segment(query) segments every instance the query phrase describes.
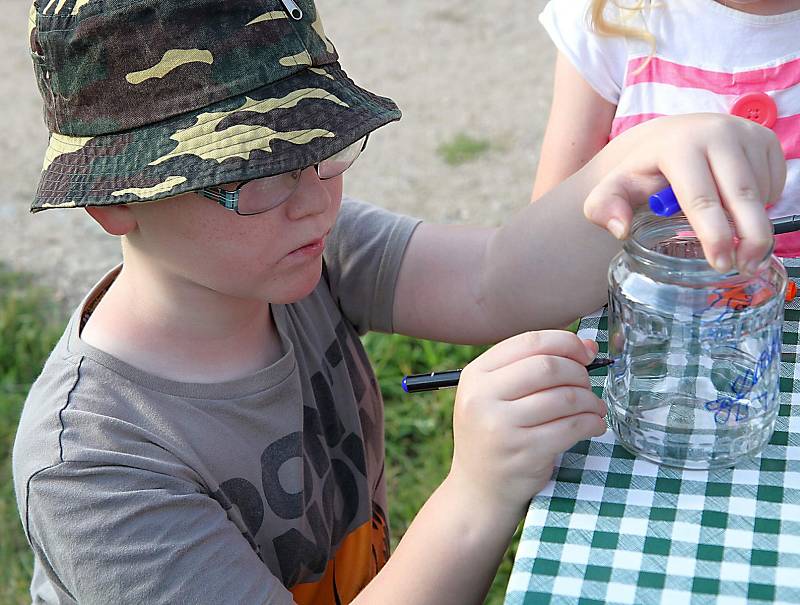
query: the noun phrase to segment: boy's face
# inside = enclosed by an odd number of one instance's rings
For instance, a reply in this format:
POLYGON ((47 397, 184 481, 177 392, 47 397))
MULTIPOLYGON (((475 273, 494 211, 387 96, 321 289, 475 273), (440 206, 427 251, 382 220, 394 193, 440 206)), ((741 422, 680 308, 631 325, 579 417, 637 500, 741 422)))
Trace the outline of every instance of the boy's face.
POLYGON ((153 203, 129 205, 138 227, 128 234, 128 244, 135 249, 137 257, 145 257, 152 268, 183 286, 205 288, 230 296, 249 299, 254 298, 276 303, 289 303, 301 299, 313 290, 321 275, 323 239, 334 225, 341 204, 342 192, 342 176, 320 180, 312 167, 303 171, 297 189, 287 201, 267 212, 244 217, 192 192, 153 203))

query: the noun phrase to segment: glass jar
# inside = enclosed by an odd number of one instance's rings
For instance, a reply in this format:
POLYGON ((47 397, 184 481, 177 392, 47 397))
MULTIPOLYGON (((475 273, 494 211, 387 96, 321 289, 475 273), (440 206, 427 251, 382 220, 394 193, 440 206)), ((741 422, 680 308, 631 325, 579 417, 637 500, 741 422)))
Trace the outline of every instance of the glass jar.
POLYGON ((722 276, 706 262, 700 244, 683 214, 669 219, 642 212, 634 218, 631 235, 609 268, 609 356, 615 361, 609 372, 606 387, 610 424, 623 445, 634 453, 661 464, 693 469, 701 469, 731 466, 741 459, 759 453, 772 435, 779 403, 779 375, 784 299, 788 276, 781 262, 769 253, 754 276, 744 276, 734 271, 722 276))

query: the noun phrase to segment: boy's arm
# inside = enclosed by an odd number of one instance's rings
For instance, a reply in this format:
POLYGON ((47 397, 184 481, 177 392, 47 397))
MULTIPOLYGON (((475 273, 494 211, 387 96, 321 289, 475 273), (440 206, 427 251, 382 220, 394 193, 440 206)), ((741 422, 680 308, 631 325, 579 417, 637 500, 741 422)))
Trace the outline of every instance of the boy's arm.
POLYGON ((406 250, 397 283, 394 307, 394 330, 410 336, 463 344, 482 344, 496 342, 522 331, 565 326, 578 317, 603 306, 607 293, 607 271, 610 260, 621 248, 620 243, 606 231, 585 219, 582 204, 594 186, 595 172, 584 169, 532 204, 525 207, 503 226, 495 229, 422 223, 415 231, 406 250))
POLYGON ((554 458, 580 441, 606 432, 606 405, 592 393, 584 365, 597 354, 597 345, 562 330, 520 334, 496 345, 464 367, 456 394, 453 418, 454 458, 448 476, 417 515, 389 561, 355 601, 358 605, 469 605, 482 603, 503 553, 532 496, 551 480, 554 458))
POLYGON ((29 481, 25 522, 30 541, 51 582, 79 603, 240 603, 272 605, 293 605, 292 595, 271 573, 226 514, 223 505, 201 491, 195 483, 159 472, 116 465, 99 466, 74 462, 65 462, 39 472, 29 481))
POLYGON ((658 118, 624 132, 605 147, 585 167, 496 230, 420 224, 410 241, 400 269, 394 303, 394 330, 399 333, 458 343, 491 343, 523 331, 563 325, 600 306, 606 299, 608 263, 621 246, 601 225, 623 237, 628 233, 634 206, 645 202, 647 195, 671 183, 713 266, 720 270, 729 270, 735 261, 740 270, 764 257, 773 236, 763 204, 779 198, 785 179, 786 163, 773 132, 746 120, 718 114, 658 118), (724 212, 731 214, 740 239, 734 253, 733 237, 724 212))
POLYGON ((616 106, 602 97, 588 84, 566 56, 559 51, 556 62, 551 110, 542 144, 531 200, 536 200, 581 168, 607 144, 616 106))
POLYGON ((483 602, 518 523, 524 513, 524 509, 506 513, 489 506, 478 500, 465 497, 470 491, 461 489, 449 476, 434 492, 415 517, 400 543, 381 572, 364 588, 352 605, 478 605, 483 602))
POLYGON ((505 225, 496 229, 442 225, 424 223, 418 226, 407 247, 397 282, 394 306, 394 331, 411 336, 461 344, 482 344, 496 342, 521 331, 565 326, 578 317, 604 305, 607 289, 607 270, 610 259, 620 248, 620 243, 605 231, 586 220, 582 213, 582 203, 590 191, 587 180, 573 177, 517 214, 505 225))

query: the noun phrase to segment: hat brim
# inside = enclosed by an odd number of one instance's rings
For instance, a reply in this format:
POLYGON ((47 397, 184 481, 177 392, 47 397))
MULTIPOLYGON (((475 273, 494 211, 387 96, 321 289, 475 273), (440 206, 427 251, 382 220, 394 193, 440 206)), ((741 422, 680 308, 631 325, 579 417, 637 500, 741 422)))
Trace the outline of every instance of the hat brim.
POLYGON ((92 137, 72 137, 55 133, 51 135, 38 188, 30 211, 35 212, 50 208, 101 206, 153 201, 208 186, 274 175, 311 166, 335 154, 376 129, 400 118, 400 112, 392 100, 368 92, 352 82, 338 64, 306 69, 275 83, 177 117, 136 129, 92 137))

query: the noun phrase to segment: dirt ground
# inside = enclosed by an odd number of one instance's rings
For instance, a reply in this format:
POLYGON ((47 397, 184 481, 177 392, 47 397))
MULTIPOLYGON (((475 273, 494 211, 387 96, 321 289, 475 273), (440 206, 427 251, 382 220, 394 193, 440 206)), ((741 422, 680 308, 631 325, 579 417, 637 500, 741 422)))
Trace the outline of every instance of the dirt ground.
MULTIPOLYGON (((401 122, 387 127, 372 136, 367 151, 348 174, 345 187, 347 193, 386 207, 433 221, 497 224, 527 202, 550 99, 554 50, 537 18, 546 0, 522 2, 509 0, 402 0, 318 0, 328 36, 332 39, 350 76, 362 86, 395 99, 405 114, 401 122), (473 162, 454 167, 446 164, 435 150, 459 133, 490 141, 493 149, 473 162)), ((26 26, 29 1, 0 0, 0 65, 2 133, 0 140, 0 178, 5 192, 0 198, 0 261, 36 273, 70 306, 76 304, 89 286, 120 259, 117 240, 101 231, 82 210, 52 210, 33 216, 27 210, 39 174, 47 138, 26 41, 26 26)))

